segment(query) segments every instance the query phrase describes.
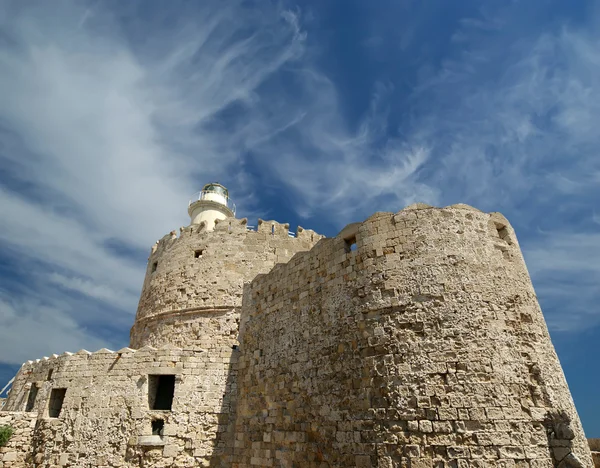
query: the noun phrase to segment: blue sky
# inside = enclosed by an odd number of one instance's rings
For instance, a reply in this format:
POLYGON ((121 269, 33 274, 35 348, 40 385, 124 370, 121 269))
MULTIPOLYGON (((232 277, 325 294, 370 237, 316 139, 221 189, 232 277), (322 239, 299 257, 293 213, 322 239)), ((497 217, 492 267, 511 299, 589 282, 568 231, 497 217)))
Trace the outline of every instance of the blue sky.
POLYGON ((59 1, 2 1, 0 9, 0 388, 25 360, 80 349, 119 348, 127 344, 150 246, 166 232, 187 224, 187 198, 207 182, 217 180, 229 187, 240 216, 289 222, 333 236, 347 223, 362 220, 375 211, 397 211, 416 200, 440 206, 461 202, 505 214, 515 227, 552 336, 588 436, 600 437, 599 371, 600 339, 600 130, 600 5, 591 1, 380 0, 376 2, 320 0, 299 2, 59 1))

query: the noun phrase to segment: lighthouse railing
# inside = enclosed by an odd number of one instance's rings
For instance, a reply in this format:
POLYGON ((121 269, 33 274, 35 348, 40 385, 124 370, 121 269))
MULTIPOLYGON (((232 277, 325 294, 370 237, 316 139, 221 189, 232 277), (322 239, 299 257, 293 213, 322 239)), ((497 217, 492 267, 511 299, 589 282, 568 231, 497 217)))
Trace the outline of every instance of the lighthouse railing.
POLYGON ((204 190, 195 193, 192 195, 188 203, 188 206, 198 201, 203 200, 214 201, 222 204, 226 206, 235 214, 236 212, 236 205, 227 197, 217 192, 213 191, 204 190), (217 199, 219 198, 225 201, 224 203, 217 199))

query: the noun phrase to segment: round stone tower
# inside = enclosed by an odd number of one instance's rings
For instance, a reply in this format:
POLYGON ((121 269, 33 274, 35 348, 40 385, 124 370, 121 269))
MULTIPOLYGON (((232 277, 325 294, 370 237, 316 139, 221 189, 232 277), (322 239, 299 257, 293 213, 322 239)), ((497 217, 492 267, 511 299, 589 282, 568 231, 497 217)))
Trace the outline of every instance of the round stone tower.
POLYGON ((258 459, 260 466, 452 467, 593 467, 585 436, 533 288, 515 234, 509 222, 499 213, 485 213, 463 204, 440 209, 417 203, 397 213, 376 213, 362 223, 353 224, 287 264, 277 266, 268 274, 257 277, 245 290, 242 317, 238 383, 235 466, 250 466, 258 459))
POLYGON ((175 230, 165 236, 152 247, 134 325, 131 330, 131 348, 137 348, 147 345, 158 347, 167 344, 180 347, 195 347, 204 349, 230 347, 237 343, 243 283, 252 280, 257 274, 269 272, 276 263, 285 263, 297 252, 310 249, 322 236, 299 227, 296 233, 290 233, 288 224, 259 220, 257 228, 247 227, 247 219, 235 219, 235 206, 230 202, 228 190, 220 184, 212 183, 207 185, 189 202, 190 226, 180 228, 179 237, 175 230))

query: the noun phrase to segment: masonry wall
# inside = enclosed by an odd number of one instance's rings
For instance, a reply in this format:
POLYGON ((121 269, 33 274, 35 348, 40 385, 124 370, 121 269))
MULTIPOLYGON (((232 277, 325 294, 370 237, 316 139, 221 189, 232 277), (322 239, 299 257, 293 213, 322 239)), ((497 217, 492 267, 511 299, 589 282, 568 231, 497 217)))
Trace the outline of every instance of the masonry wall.
POLYGON ((13 428, 14 432, 8 442, 4 447, 0 447, 0 468, 23 466, 32 461, 28 457, 30 456, 32 449, 31 445, 32 441, 32 433, 34 429, 36 421, 35 416, 30 413, 20 413, 0 411, 0 426, 9 426, 13 428))
POLYGON ((4 410, 0 412, 0 424, 7 420, 17 425, 17 434, 11 439, 9 447, 0 450, 4 457, 3 468, 29 466, 41 468, 72 467, 149 467, 230 466, 233 447, 233 414, 235 410, 235 380, 237 352, 230 347, 210 352, 172 348, 156 349, 145 347, 136 351, 126 348, 118 352, 103 350, 93 353, 82 351, 72 355, 66 354, 24 364, 18 373, 4 410), (171 411, 150 409, 149 397, 152 375, 175 375, 174 397, 171 411), (50 417, 52 389, 67 389, 59 417, 50 417), (152 420, 164 420, 163 435, 152 435, 152 420), (32 408, 27 408, 31 387, 35 384, 39 389, 32 408))
POLYGON ((439 209, 416 204, 398 213, 377 213, 361 224, 349 226, 335 238, 321 240, 311 251, 297 254, 286 265, 277 265, 268 275, 260 275, 245 289, 242 313, 234 467, 257 466, 314 467, 328 466, 387 467, 554 467, 567 458, 577 458, 583 467, 593 466, 589 449, 540 309, 513 230, 504 217, 460 205, 439 209))
POLYGON ((588 439, 588 443, 591 450, 595 468, 600 468, 600 439, 588 439))
POLYGON ((149 260, 135 323, 131 331, 131 347, 136 348, 146 345, 161 346, 167 343, 177 346, 206 348, 215 344, 229 346, 236 344, 243 287, 243 283, 252 280, 258 273, 266 273, 277 263, 287 262, 296 252, 310 249, 322 236, 299 227, 294 237, 290 237, 287 224, 260 220, 256 231, 248 231, 245 219, 228 218, 217 223, 214 231, 206 231, 204 224, 182 228, 179 237, 173 232, 162 239, 153 247, 149 260))

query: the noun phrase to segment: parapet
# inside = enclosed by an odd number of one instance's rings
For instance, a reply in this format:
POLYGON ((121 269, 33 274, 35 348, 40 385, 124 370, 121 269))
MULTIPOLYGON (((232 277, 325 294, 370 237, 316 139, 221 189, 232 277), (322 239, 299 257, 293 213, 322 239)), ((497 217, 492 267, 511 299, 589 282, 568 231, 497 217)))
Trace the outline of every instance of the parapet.
POLYGON ((264 236, 276 237, 284 239, 296 239, 316 242, 320 239, 325 237, 310 229, 305 229, 300 226, 298 226, 295 232, 289 230, 289 223, 282 223, 272 220, 266 220, 258 219, 257 229, 247 225, 249 224, 247 218, 238 219, 236 218, 227 218, 222 220, 216 219, 214 231, 207 231, 204 221, 197 225, 193 224, 188 226, 179 228, 180 235, 178 236, 176 230, 171 231, 160 239, 152 246, 149 258, 171 248, 176 241, 180 238, 189 237, 196 235, 210 234, 212 232, 222 233, 227 232, 228 234, 249 236, 258 240, 270 238, 264 236))
MULTIPOLYGON (((79 391, 94 379, 104 376, 135 376, 146 373, 152 373, 153 362, 170 361, 174 363, 181 361, 183 357, 197 357, 206 351, 199 349, 192 350, 174 347, 167 344, 159 348, 148 346, 143 347, 137 350, 126 347, 116 351, 103 348, 94 352, 82 349, 74 353, 66 352, 61 354, 25 362, 21 367, 15 379, 8 399, 4 409, 8 411, 24 411, 26 399, 32 382, 40 383, 45 382, 51 384, 58 381, 61 385, 69 382, 70 387, 79 391)), ((172 366, 169 371, 175 374, 183 372, 184 364, 172 366)))

